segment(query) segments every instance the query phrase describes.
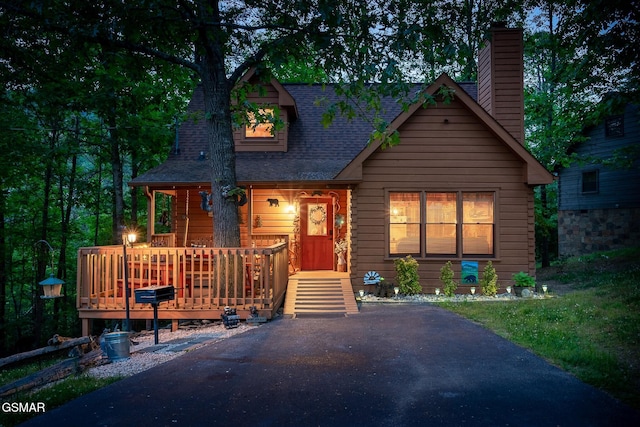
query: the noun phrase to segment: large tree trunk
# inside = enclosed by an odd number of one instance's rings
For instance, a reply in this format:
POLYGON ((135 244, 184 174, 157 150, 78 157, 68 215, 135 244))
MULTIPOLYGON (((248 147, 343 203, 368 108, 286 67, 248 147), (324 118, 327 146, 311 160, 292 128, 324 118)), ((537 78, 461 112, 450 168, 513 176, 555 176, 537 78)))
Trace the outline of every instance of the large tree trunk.
POLYGON ((238 218, 238 207, 233 197, 223 197, 229 191, 237 188, 235 162, 235 150, 231 122, 231 87, 225 75, 223 46, 215 41, 211 41, 203 59, 201 76, 204 91, 205 107, 205 115, 210 162, 213 220, 213 243, 215 247, 240 247, 240 234, 238 218))
POLYGON ((111 156, 110 158, 112 170, 113 187, 112 202, 112 236, 113 244, 122 244, 122 228, 125 224, 124 219, 124 210, 123 169, 121 156, 120 143, 116 126, 117 124, 116 119, 114 115, 110 115, 107 121, 109 125, 110 152, 111 156))

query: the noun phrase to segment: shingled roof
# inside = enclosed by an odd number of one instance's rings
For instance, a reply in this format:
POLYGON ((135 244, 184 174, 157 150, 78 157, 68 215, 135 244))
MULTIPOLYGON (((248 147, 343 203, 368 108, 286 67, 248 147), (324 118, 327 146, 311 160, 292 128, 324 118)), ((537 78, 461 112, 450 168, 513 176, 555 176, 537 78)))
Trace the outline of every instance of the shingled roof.
MULTIPOLYGON (((324 127, 320 120, 325 107, 316 105, 317 99, 326 98, 330 102, 339 100, 331 85, 283 84, 284 89, 295 99, 298 117, 289 124, 288 152, 236 152, 236 167, 237 179, 240 184, 281 182, 328 182, 335 178, 366 146, 373 128, 371 124, 361 119, 348 120, 337 116, 330 126, 324 127)), ((200 152, 208 153, 205 124, 201 119, 185 121, 180 127, 177 142, 165 162, 132 180, 130 184, 135 186, 183 185, 206 184, 210 181, 209 162, 201 157, 200 152)), ((391 98, 383 98, 381 114, 388 123, 402 113, 401 105, 391 98)), ((191 113, 203 112, 204 107, 203 92, 198 86, 187 109, 191 113)), ((459 83, 460 87, 475 100, 477 96, 477 83, 459 83)))

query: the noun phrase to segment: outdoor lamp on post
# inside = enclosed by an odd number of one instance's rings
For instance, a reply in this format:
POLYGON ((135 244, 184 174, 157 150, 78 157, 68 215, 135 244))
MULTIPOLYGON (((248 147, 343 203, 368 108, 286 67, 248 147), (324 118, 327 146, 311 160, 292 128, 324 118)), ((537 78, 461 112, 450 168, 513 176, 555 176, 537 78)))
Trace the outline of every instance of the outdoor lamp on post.
POLYGON ((45 279, 38 284, 42 286, 44 295, 40 295, 42 299, 52 299, 57 298, 62 296, 61 294, 62 286, 65 282, 62 280, 55 277, 53 272, 54 270, 53 257, 54 259, 54 251, 50 244, 45 240, 40 240, 35 244, 43 243, 48 247, 50 252, 51 262, 50 268, 51 270, 49 278, 45 279))
POLYGON ((130 317, 129 294, 129 285, 127 251, 127 246, 132 246, 135 242, 137 238, 136 233, 132 231, 126 231, 123 235, 123 269, 124 287, 125 309, 126 314, 124 328, 123 328, 126 332, 130 332, 130 317))

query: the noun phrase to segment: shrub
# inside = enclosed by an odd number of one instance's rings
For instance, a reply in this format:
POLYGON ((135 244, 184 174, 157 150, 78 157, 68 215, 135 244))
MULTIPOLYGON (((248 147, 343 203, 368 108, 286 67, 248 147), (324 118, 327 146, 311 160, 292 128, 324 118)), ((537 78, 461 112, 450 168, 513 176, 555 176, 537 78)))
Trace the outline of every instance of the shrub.
POLYGON ((454 277, 454 273, 452 269, 452 265, 451 261, 447 261, 447 262, 440 270, 440 279, 443 284, 443 292, 445 295, 450 297, 453 296, 458 285, 453 279, 454 277))
POLYGON ((513 274, 512 277, 514 281, 514 286, 519 287, 534 287, 535 285, 535 279, 528 274, 524 272, 520 271, 520 272, 513 274))
POLYGON ((488 262, 483 271, 483 275, 480 281, 481 288, 484 295, 491 296, 495 296, 498 290, 497 285, 498 276, 497 276, 495 268, 493 266, 491 261, 488 262))
POLYGON ((418 269, 419 265, 417 261, 408 254, 405 258, 401 258, 394 260, 394 264, 396 272, 396 281, 399 288, 399 292, 406 295, 414 295, 422 292, 422 289, 419 283, 418 269))

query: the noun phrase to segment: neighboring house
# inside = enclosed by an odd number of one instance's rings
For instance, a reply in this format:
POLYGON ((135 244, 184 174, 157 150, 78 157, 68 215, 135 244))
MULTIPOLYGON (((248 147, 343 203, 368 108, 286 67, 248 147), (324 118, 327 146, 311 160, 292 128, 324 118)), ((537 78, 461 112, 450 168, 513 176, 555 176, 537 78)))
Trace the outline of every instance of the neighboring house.
POLYGON ((559 171, 558 233, 559 256, 575 256, 599 251, 638 246, 640 239, 640 162, 637 157, 640 145, 640 110, 638 105, 626 104, 619 113, 608 116, 602 123, 588 130, 588 139, 575 147, 573 152, 586 161, 575 163, 559 171), (636 158, 630 168, 605 162, 615 160, 616 153, 632 147, 636 148, 628 153, 636 158))
MULTIPOLYGON (((304 272, 341 272, 354 292, 365 288, 363 277, 373 270, 391 282, 395 277, 394 259, 410 255, 418 260, 422 291, 432 293, 439 284, 440 267, 451 260, 457 280, 466 286, 458 290, 465 293, 490 259, 496 268, 501 288, 512 283, 511 275, 522 270, 535 276, 534 187, 554 181, 552 176, 524 147, 522 30, 492 28, 492 41, 479 53, 479 83, 457 83, 443 73, 426 91, 435 96, 443 86, 455 95, 449 103, 436 95, 436 105, 414 105, 404 112, 396 101, 385 98, 382 109, 391 129, 399 132, 401 144, 382 150, 378 140, 368 144, 373 126, 361 120, 348 121, 339 117, 326 129, 320 121, 324 109, 316 101, 321 97, 336 99, 331 86, 271 83, 252 98, 268 112, 277 107, 286 128, 272 135, 267 124, 235 131, 237 184, 246 187, 248 203, 240 207, 242 247, 263 247, 263 241, 287 241, 289 274, 304 272), (336 246, 346 247, 342 257, 336 254, 336 246)), ((200 264, 207 254, 225 260, 231 255, 218 256, 218 251, 191 257, 191 248, 211 245, 212 221, 206 196, 210 190, 208 152, 203 121, 198 119, 182 123, 177 143, 164 163, 135 178, 130 185, 144 188, 149 200, 148 242, 177 247, 142 259, 174 259, 181 265, 163 273, 179 282, 185 298, 195 294, 198 278, 189 278, 196 258, 200 264), (155 233, 154 226, 159 217, 171 227, 170 233, 155 233)), ((215 318, 221 305, 248 305, 248 300, 224 299, 219 294, 205 306, 187 299, 177 301, 174 308, 182 318, 215 318)), ((78 301, 81 318, 96 318, 96 308, 104 303, 99 294, 85 289, 78 301)), ((203 114, 203 93, 196 89, 188 109, 191 114, 203 114)), ((272 309, 280 302, 260 278, 260 292, 247 288, 252 297, 263 292, 275 297, 266 304, 272 309)), ((257 84, 257 78, 251 71, 244 79, 257 84)), ((228 274, 230 268, 207 267, 228 274)), ((84 276, 90 276, 93 267, 87 267, 84 276)), ((261 274, 274 268, 261 266, 261 274)), ((179 315, 163 313, 170 319, 179 315)))

